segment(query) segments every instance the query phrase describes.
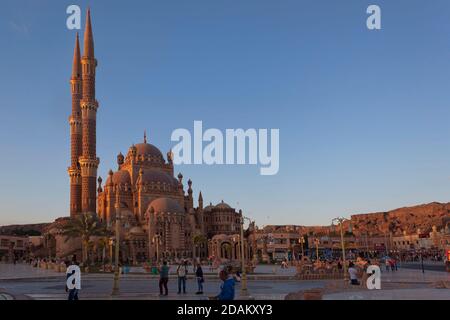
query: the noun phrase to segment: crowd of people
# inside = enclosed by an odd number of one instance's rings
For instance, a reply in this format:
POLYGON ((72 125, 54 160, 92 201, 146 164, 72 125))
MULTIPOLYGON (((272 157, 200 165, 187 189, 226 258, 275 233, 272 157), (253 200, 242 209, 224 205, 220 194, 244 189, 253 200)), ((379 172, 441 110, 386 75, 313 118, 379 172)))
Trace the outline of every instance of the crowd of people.
MULTIPOLYGON (((235 294, 235 285, 240 279, 240 275, 238 271, 234 272, 232 267, 226 266, 219 271, 219 278, 222 282, 220 287, 219 294, 208 298, 211 300, 234 300, 235 294)), ((177 294, 187 294, 187 282, 189 271, 188 260, 182 260, 176 267, 176 276, 178 287, 177 294)), ((169 292, 168 288, 170 267, 167 261, 163 261, 158 268, 159 278, 159 290, 160 296, 168 296, 169 292)), ((194 265, 194 274, 197 286, 197 295, 201 295, 204 293, 203 286, 205 279, 201 262, 194 265)), ((78 300, 79 289, 75 288, 69 289, 66 283, 66 291, 68 294, 68 300, 78 300)), ((72 275, 74 274, 74 270, 70 270, 70 266, 79 264, 74 256, 72 260, 65 261, 67 262, 66 280, 72 275)), ((36 261, 37 265, 40 262, 36 261)))
POLYGON ((381 273, 383 270, 381 264, 384 259, 385 271, 388 272, 393 272, 398 271, 398 263, 397 259, 392 257, 386 256, 380 260, 376 259, 371 260, 367 259, 359 258, 355 262, 351 261, 348 262, 348 273, 350 281, 350 284, 355 285, 366 285, 366 281, 369 275, 367 272, 367 268, 371 265, 375 265, 379 267, 381 273), (362 278, 360 283, 359 278, 362 278))
POLYGON ((402 261, 407 262, 419 262, 423 259, 424 261, 441 262, 445 261, 446 259, 445 253, 437 252, 423 251, 425 252, 417 252, 413 251, 413 252, 402 253, 401 256, 402 261))
MULTIPOLYGON (((198 261, 184 259, 176 261, 162 261, 159 265, 153 264, 154 274, 159 274, 159 292, 160 296, 169 296, 168 284, 170 279, 169 274, 172 273, 177 285, 177 294, 182 295, 187 294, 188 279, 194 279, 197 289, 195 294, 200 295, 204 294, 205 273, 204 268, 209 267, 209 273, 218 270, 218 278, 222 281, 217 295, 208 299, 227 300, 234 300, 236 282, 240 282, 241 276, 239 270, 229 265, 223 265, 211 259, 202 263, 198 261)), ((398 271, 398 262, 415 261, 422 259, 430 261, 442 261, 442 257, 438 255, 430 253, 424 254, 425 253, 417 254, 410 253, 405 256, 396 255, 376 257, 372 257, 363 255, 346 260, 347 272, 351 285, 365 285, 368 276, 367 271, 368 266, 373 265, 378 265, 381 272, 394 272, 398 271)), ((283 269, 288 269, 290 265, 301 264, 304 259, 310 262, 311 270, 319 270, 319 269, 344 271, 344 264, 342 258, 311 260, 305 256, 295 261, 283 260, 279 266, 283 269)), ((74 254, 73 258, 60 259, 30 258, 23 261, 34 267, 41 267, 46 264, 55 264, 61 266, 61 272, 65 269, 69 270, 72 265, 81 265, 74 254)), ((78 289, 68 289, 66 285, 69 300, 78 300, 78 289)), ((119 264, 121 274, 126 273, 126 265, 119 264)), ((66 280, 72 275, 72 271, 70 272, 66 271, 66 280)))
MULTIPOLYGON (((232 267, 227 266, 221 269, 219 273, 219 279, 223 282, 220 288, 220 293, 216 296, 208 298, 215 300, 234 300, 235 284, 240 278, 239 272, 233 273, 232 267)), ((178 289, 177 294, 186 294, 186 284, 189 271, 187 260, 183 260, 177 265, 176 270, 178 289)), ((159 275, 159 286, 160 296, 168 296, 168 285, 170 268, 167 261, 163 261, 158 269, 159 275)), ((205 279, 202 264, 198 262, 194 266, 194 273, 197 286, 197 295, 203 295, 203 286, 205 279)))

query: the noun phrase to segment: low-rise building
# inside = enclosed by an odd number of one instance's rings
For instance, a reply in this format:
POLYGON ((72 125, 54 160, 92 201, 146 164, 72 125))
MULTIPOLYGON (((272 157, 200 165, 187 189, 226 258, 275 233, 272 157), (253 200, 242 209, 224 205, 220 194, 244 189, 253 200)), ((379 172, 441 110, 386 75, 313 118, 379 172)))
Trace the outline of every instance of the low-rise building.
POLYGON ((0 235, 0 259, 3 261, 7 260, 12 261, 15 259, 21 258, 26 256, 28 249, 28 237, 24 237, 7 235, 0 235))

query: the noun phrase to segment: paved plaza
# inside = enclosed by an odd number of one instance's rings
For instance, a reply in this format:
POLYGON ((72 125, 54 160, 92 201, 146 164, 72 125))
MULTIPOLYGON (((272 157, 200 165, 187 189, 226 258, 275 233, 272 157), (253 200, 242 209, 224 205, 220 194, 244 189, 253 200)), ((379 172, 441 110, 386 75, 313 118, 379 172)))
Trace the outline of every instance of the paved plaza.
MULTIPOLYGON (((218 294, 221 283, 217 276, 217 271, 205 267, 204 295, 196 295, 197 286, 194 277, 187 278, 187 294, 177 294, 177 280, 173 273, 176 267, 172 267, 172 272, 169 282, 169 297, 159 297, 158 276, 141 273, 139 269, 132 269, 130 274, 121 275, 120 286, 120 296, 111 297, 113 274, 82 274, 82 289, 80 293, 80 299, 86 300, 95 299, 134 299, 139 300, 170 299, 204 300, 218 294)), ((355 287, 337 292, 325 291, 324 300, 368 300, 387 299, 391 300, 402 299, 439 299, 450 300, 450 288, 437 289, 433 286, 437 283, 444 281, 450 282, 450 274, 442 271, 424 271, 406 268, 402 268, 395 272, 382 272, 382 290, 368 290, 361 287, 355 287)), ((63 300, 67 298, 65 291, 65 274, 56 272, 52 270, 38 269, 25 264, 0 264, 0 300, 13 299, 63 300)), ((289 293, 318 288, 327 288, 340 280, 294 280, 295 268, 282 269, 278 266, 266 265, 261 265, 256 268, 255 274, 249 276, 248 289, 251 296, 255 299, 282 300, 289 293)), ((240 299, 240 282, 236 288, 236 298, 240 299)))
POLYGON ((369 290, 353 292, 345 292, 325 295, 323 299, 326 300, 450 300, 450 289, 415 288, 410 290, 404 289, 378 290, 369 290))

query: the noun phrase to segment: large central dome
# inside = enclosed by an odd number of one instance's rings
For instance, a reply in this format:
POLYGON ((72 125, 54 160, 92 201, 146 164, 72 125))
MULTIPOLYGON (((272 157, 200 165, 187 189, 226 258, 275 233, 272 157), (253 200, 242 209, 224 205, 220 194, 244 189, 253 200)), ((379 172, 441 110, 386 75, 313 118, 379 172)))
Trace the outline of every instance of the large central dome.
POLYGON ((145 143, 139 143, 134 146, 136 151, 136 155, 138 156, 142 156, 146 157, 151 156, 155 157, 162 158, 163 156, 160 150, 155 146, 151 144, 145 143))
POLYGON ((178 181, 167 173, 162 170, 158 169, 143 169, 142 172, 142 183, 158 183, 170 185, 175 191, 178 186, 178 181))
POLYGON ((154 200, 150 203, 148 208, 153 211, 159 213, 159 212, 172 213, 184 213, 185 211, 179 203, 179 202, 173 199, 165 197, 161 197, 154 200))

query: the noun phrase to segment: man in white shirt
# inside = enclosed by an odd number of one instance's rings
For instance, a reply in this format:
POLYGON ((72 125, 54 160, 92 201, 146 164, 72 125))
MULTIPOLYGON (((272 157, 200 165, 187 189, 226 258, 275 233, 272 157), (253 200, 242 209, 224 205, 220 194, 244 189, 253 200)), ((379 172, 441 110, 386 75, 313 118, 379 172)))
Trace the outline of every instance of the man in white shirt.
POLYGON ((354 262, 350 262, 348 272, 350 277, 350 281, 352 285, 359 285, 358 279, 357 276, 358 272, 353 263, 354 262))

